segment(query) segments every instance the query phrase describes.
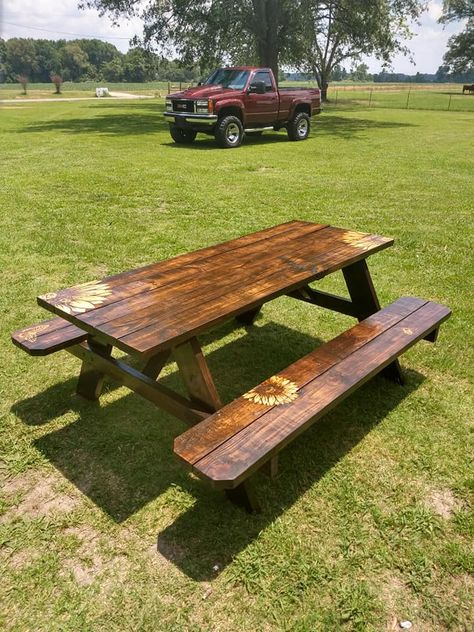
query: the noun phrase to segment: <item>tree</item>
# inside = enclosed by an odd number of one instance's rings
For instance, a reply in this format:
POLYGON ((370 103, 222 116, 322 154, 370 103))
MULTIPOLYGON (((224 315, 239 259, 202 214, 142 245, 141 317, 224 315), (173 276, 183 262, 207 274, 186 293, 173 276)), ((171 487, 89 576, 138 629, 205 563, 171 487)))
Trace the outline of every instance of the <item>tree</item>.
POLYGON ((23 94, 26 95, 27 93, 27 88, 28 82, 29 80, 27 76, 23 75, 18 75, 16 78, 17 82, 21 85, 23 90, 23 94))
POLYGON ((55 93, 60 95, 61 91, 61 86, 63 82, 63 78, 58 74, 56 73, 51 75, 51 82, 55 85, 56 89, 55 93))
POLYGON ((372 78, 368 72, 369 68, 367 64, 361 63, 354 68, 351 73, 351 78, 355 81, 370 81, 372 78))
POLYGON ((443 13, 439 21, 443 23, 467 19, 467 25, 461 33, 452 36, 448 41, 448 49, 443 58, 444 64, 448 72, 453 73, 468 73, 474 71, 474 2, 471 0, 445 0, 443 7, 443 13))
POLYGON ((66 44, 62 49, 61 55, 62 61, 63 73, 66 80, 73 81, 78 81, 84 78, 91 70, 87 54, 82 49, 77 43, 71 42, 66 44))
POLYGON ((123 76, 124 72, 123 65, 121 58, 117 57, 104 64, 102 67, 102 75, 104 80, 112 82, 119 82, 123 80, 123 76))
POLYGON ((120 57, 120 51, 112 44, 96 39, 78 39, 71 42, 78 45, 87 56, 88 61, 92 69, 94 76, 99 77, 102 73, 103 67, 108 63, 120 57))
POLYGON ((5 41, 4 63, 5 63, 7 78, 14 82, 17 76, 33 76, 37 69, 36 53, 34 40, 29 38, 12 38, 5 41))
POLYGON ((347 60, 359 61, 362 55, 373 55, 380 59, 387 65, 392 55, 397 52, 408 53, 408 49, 402 42, 410 35, 409 22, 420 15, 424 6, 422 0, 376 0, 369 2, 362 0, 308 0, 308 18, 306 34, 298 53, 300 60, 298 65, 302 70, 312 72, 322 92, 323 101, 327 99, 327 89, 335 67, 347 60))
POLYGON ((306 0, 243 0, 239 3, 232 0, 145 0, 93 0, 82 0, 80 6, 98 9, 102 13, 108 13, 118 20, 122 14, 135 15, 140 14, 144 21, 144 43, 155 45, 165 50, 167 46, 177 51, 182 59, 189 64, 199 61, 202 69, 224 61, 254 63, 271 68, 277 78, 279 63, 294 58, 294 52, 298 47, 299 37, 303 31, 306 16, 305 11, 306 0))
POLYGON ((129 82, 143 82, 155 79, 156 72, 155 69, 155 60, 153 54, 142 48, 136 47, 130 49, 124 57, 123 62, 123 75, 125 80, 129 82))

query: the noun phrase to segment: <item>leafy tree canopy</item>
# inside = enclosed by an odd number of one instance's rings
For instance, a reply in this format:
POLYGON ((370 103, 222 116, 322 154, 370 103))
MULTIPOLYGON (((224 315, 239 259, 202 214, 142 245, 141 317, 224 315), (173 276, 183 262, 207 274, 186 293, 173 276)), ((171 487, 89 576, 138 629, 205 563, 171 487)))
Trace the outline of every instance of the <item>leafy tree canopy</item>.
POLYGON ((448 49, 443 58, 444 64, 447 72, 454 73, 468 73, 474 71, 474 0, 445 0, 443 7, 443 13, 439 21, 445 23, 454 21, 467 20, 467 24, 462 32, 451 37, 448 41, 448 49))

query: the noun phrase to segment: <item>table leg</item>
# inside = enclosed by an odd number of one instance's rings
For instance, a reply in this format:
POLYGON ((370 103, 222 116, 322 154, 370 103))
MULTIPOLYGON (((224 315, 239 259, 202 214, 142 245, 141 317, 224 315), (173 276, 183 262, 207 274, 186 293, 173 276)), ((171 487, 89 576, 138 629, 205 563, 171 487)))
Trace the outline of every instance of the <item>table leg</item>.
MULTIPOLYGON (((360 321, 380 310, 380 304, 368 268, 366 260, 362 260, 346 267, 342 270, 344 277, 354 308, 356 317, 360 321)), ((387 378, 400 384, 404 384, 401 368, 398 359, 397 359, 380 372, 387 378)))
MULTIPOLYGON (((105 376, 104 372, 94 367, 94 362, 86 359, 82 363, 79 377, 76 389, 76 393, 92 401, 98 400, 101 393, 105 376)), ((104 357, 111 357, 112 345, 105 345, 91 339, 88 342, 90 348, 96 353, 104 357)))
POLYGON ((166 350, 155 355, 149 358, 144 367, 142 373, 148 377, 156 380, 167 362, 170 355, 170 351, 166 350))
POLYGON ((191 401, 196 405, 209 412, 214 412, 222 407, 221 401, 214 383, 208 366, 197 338, 193 338, 185 343, 184 343, 173 348, 173 355, 177 363, 179 370, 190 396, 191 401))
POLYGON ((233 503, 249 513, 259 513, 262 511, 252 484, 249 480, 246 480, 233 489, 226 489, 225 493, 228 499, 233 503))
POLYGON ((236 316, 237 321, 245 326, 249 326, 253 324, 261 310, 261 305, 253 309, 236 316))

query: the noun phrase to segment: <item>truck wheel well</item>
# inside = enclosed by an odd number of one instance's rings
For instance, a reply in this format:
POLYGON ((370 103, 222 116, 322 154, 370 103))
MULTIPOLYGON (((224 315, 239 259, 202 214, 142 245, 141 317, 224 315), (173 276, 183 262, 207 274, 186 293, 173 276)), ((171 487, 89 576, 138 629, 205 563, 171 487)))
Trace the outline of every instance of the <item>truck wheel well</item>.
POLYGON ((229 106, 221 109, 218 114, 218 118, 221 119, 226 116, 235 116, 240 119, 240 120, 243 124, 243 116, 242 112, 240 108, 235 106, 229 106))
POLYGON ((298 113, 300 112, 304 112, 310 116, 311 116, 311 110, 309 105, 304 103, 301 103, 296 106, 293 114, 294 116, 298 113))

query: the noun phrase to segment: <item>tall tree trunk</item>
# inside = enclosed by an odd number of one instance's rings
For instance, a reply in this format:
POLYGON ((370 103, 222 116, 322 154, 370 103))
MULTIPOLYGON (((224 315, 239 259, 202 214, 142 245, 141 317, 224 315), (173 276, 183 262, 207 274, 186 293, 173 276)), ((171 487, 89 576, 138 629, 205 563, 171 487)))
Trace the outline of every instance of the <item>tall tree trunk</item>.
POLYGON ((259 63, 262 67, 270 67, 273 73, 278 84, 279 65, 278 60, 279 55, 278 44, 279 8, 279 0, 253 0, 254 14, 254 32, 256 40, 257 52, 259 63))
POLYGON ((328 102, 327 94, 329 85, 329 80, 330 76, 328 72, 324 69, 325 70, 318 70, 315 74, 318 86, 321 91, 321 102, 328 102))

